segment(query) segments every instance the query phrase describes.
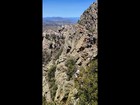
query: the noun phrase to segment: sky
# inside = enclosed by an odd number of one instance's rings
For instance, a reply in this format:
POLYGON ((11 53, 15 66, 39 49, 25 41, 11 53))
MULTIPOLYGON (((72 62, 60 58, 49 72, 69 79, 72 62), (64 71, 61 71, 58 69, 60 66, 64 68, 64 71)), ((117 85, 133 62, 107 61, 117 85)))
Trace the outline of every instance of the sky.
POLYGON ((80 17, 81 14, 96 0, 43 0, 42 4, 43 8, 43 18, 46 17, 80 17))

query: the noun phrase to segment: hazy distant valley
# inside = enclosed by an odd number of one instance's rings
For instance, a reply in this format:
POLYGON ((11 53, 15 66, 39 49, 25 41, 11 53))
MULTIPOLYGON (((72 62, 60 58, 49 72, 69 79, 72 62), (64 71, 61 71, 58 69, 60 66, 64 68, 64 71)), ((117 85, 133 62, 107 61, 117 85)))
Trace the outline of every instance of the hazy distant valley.
POLYGON ((80 17, 65 17, 67 18, 61 17, 46 17, 44 18, 43 19, 43 31, 47 29, 51 29, 54 30, 59 26, 65 25, 76 24, 80 17))

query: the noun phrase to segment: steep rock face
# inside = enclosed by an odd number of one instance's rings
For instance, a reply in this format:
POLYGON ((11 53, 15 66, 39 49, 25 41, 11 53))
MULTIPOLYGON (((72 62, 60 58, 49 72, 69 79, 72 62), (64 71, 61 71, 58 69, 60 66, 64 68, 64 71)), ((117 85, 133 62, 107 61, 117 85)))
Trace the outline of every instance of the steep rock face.
POLYGON ((61 105, 96 105, 97 103, 97 95, 98 91, 97 86, 97 56, 98 52, 97 43, 97 3, 93 3, 81 16, 80 19, 77 24, 73 25, 66 25, 58 28, 57 31, 49 30, 45 32, 43 32, 43 56, 42 60, 43 68, 43 98, 45 101, 46 105, 52 104, 61 105), (91 88, 87 87, 92 87, 92 90, 91 88), (91 82, 92 80, 93 84, 91 82))
POLYGON ((86 29, 92 32, 95 32, 93 31, 97 32, 97 11, 98 13, 97 8, 97 3, 92 4, 86 11, 83 11, 85 12, 81 15, 79 23, 80 24, 82 25, 85 26, 86 29))

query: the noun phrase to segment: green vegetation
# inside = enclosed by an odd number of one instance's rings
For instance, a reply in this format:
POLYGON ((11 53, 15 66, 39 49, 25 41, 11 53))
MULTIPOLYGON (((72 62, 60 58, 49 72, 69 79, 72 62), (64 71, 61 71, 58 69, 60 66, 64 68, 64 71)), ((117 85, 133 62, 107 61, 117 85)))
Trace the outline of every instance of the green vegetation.
POLYGON ((78 20, 77 23, 80 24, 80 20, 78 20))
POLYGON ((46 34, 45 38, 49 40, 50 40, 49 34, 46 34))
POLYGON ((59 48, 61 49, 57 52, 59 53, 56 53, 55 58, 55 60, 57 60, 61 54, 63 50, 63 48, 59 48))
POLYGON ((51 59, 51 55, 44 50, 42 53, 42 62, 43 64, 47 64, 51 59))
POLYGON ((67 78, 70 80, 76 71, 75 60, 75 59, 71 57, 68 59, 67 60, 65 64, 65 66, 69 67, 68 68, 67 72, 66 72, 69 77, 67 78))
POLYGON ((54 102, 50 102, 45 105, 56 105, 54 102))
POLYGON ((54 40, 55 42, 56 36, 55 34, 54 34, 52 34, 52 40, 54 40))
POLYGON ((57 85, 55 83, 55 77, 56 65, 53 65, 48 71, 48 79, 50 87, 50 89, 52 100, 54 100, 57 88, 57 85))
POLYGON ((97 105, 98 95, 97 97, 98 92, 97 81, 97 60, 95 60, 91 62, 89 66, 90 67, 85 68, 87 69, 81 68, 80 76, 77 81, 76 79, 75 82, 75 86, 78 90, 78 94, 74 97, 79 97, 79 101, 78 105, 97 105))
POLYGON ((55 77, 56 65, 52 65, 48 71, 48 79, 49 81, 53 81, 54 77, 55 77))
POLYGON ((42 101, 42 105, 47 105, 46 102, 47 104, 45 97, 43 95, 42 101))
POLYGON ((42 104, 43 105, 56 105, 56 103, 54 102, 47 102, 44 96, 43 95, 42 104))
POLYGON ((52 100, 54 100, 56 93, 57 88, 58 88, 56 84, 54 82, 54 84, 51 89, 50 92, 51 90, 51 94, 52 100))

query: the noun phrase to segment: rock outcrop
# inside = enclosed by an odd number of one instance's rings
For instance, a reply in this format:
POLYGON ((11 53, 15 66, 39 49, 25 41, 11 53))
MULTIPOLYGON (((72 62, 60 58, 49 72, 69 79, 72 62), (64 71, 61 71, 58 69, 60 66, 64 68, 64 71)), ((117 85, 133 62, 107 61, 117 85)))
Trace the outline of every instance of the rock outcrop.
POLYGON ((66 25, 58 28, 57 31, 51 30, 46 30, 43 34, 43 55, 42 59, 43 69, 43 99, 45 99, 45 101, 46 105, 97 105, 97 99, 98 99, 97 95, 98 91, 97 86, 97 53, 98 55, 97 41, 98 37, 97 32, 97 3, 93 3, 81 16, 80 19, 77 24, 73 25, 66 25))

